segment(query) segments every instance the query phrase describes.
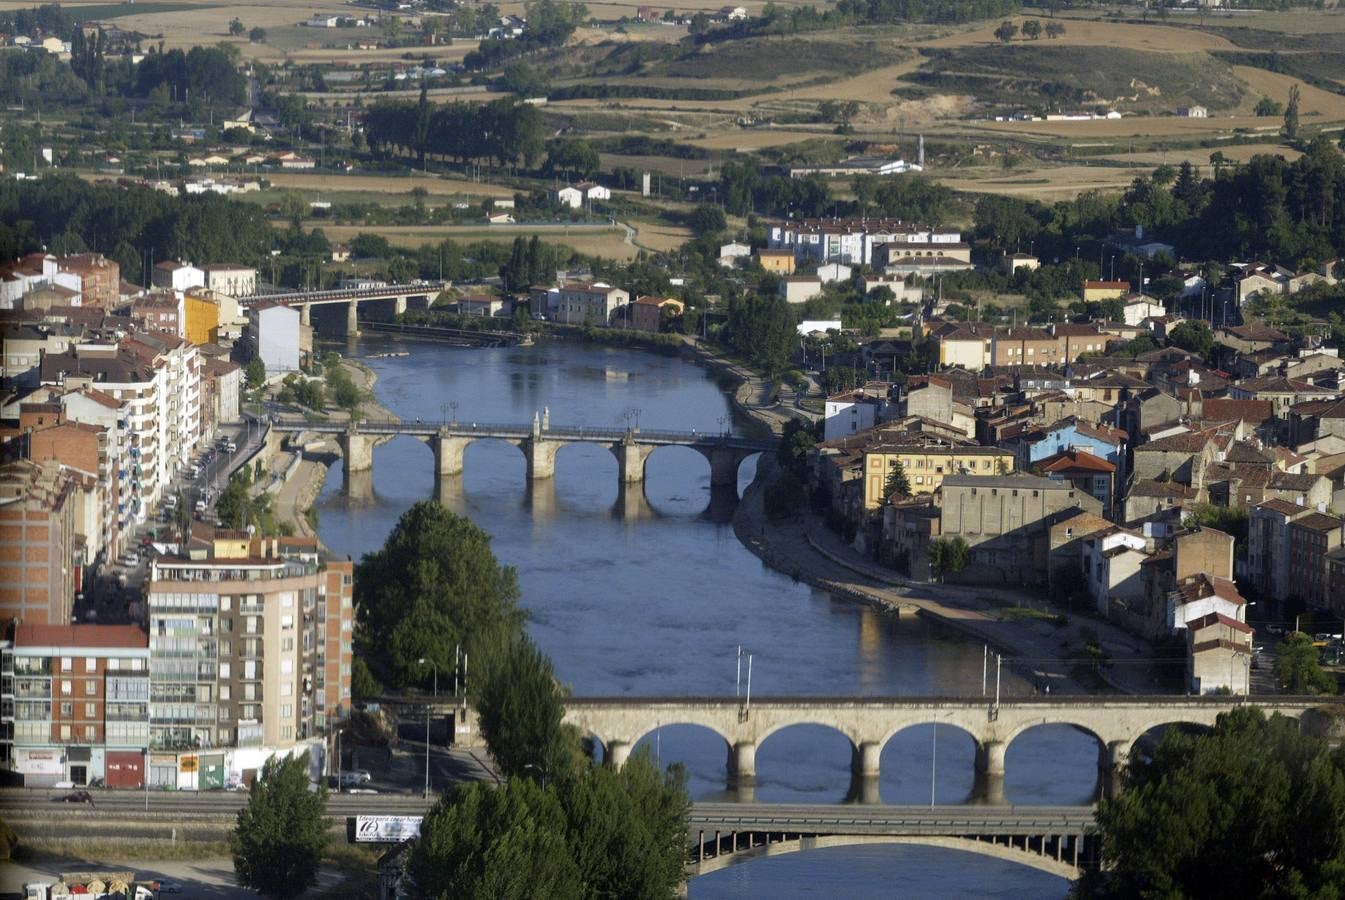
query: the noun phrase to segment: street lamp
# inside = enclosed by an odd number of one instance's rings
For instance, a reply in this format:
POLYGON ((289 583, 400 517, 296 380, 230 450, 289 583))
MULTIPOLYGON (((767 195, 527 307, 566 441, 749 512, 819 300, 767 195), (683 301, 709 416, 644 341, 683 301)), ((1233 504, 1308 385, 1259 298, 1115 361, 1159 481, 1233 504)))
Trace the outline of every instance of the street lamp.
POLYGON ((459 406, 459 401, 453 400, 447 404, 452 412, 451 424, 456 425, 456 411, 459 406))
POLYGON ((723 415, 718 417, 718 421, 721 426, 721 433, 725 435, 729 433, 728 424, 732 421, 730 415, 723 415))
MULTIPOLYGON (((433 707, 431 703, 427 705, 425 743, 426 760, 425 765, 425 783, 423 797, 428 800, 430 783, 430 721, 433 707)), ((426 658, 420 658, 417 662, 421 665, 429 665, 433 668, 434 676, 434 697, 437 698, 437 664, 426 658)))

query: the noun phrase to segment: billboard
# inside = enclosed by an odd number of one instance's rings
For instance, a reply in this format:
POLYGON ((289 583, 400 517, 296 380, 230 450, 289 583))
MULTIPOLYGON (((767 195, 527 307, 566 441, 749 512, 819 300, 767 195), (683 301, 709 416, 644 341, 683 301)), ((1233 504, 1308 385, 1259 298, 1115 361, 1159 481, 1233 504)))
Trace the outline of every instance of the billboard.
POLYGON ((418 837, 423 816, 360 815, 347 818, 347 834, 349 843, 398 843, 418 837))

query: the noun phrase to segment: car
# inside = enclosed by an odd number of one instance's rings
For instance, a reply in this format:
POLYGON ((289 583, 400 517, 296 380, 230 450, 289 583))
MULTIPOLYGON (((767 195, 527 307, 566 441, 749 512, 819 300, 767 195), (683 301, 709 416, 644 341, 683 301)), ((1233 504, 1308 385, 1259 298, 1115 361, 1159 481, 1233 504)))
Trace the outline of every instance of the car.
POLYGON ((85 803, 91 806, 96 805, 92 796, 89 791, 80 789, 72 791, 66 794, 56 796, 51 799, 55 802, 74 803, 85 803))
POLYGON ((379 793, 378 790, 371 788, 352 787, 347 789, 345 793, 354 794, 371 794, 375 795, 379 793))
POLYGON ((156 886, 156 892, 159 894, 181 894, 184 889, 182 884, 171 881, 159 881, 156 886))

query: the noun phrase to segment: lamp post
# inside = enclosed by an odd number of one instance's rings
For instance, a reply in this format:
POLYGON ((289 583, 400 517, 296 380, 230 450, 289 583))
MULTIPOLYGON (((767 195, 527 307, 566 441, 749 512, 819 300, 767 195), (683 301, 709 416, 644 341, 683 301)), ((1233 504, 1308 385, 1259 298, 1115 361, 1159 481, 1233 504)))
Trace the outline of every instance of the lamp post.
MULTIPOLYGON (((433 708, 432 704, 427 704, 425 744, 425 781, 423 797, 428 800, 430 785, 430 721, 433 708)), ((429 665, 433 668, 434 676, 434 695, 437 699, 437 664, 426 658, 419 658, 418 663, 422 665, 429 665)))
POLYGON ((726 435, 729 433, 729 424, 731 421, 731 417, 727 415, 718 417, 718 421, 721 427, 721 434, 726 435))

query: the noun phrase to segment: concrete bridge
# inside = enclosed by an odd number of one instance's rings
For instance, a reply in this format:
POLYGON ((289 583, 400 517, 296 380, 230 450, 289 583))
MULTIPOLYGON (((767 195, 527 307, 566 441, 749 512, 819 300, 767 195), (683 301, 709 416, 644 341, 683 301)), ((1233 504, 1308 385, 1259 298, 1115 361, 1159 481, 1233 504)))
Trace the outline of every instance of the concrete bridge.
POLYGON ((775 441, 694 432, 625 430, 574 426, 551 426, 548 415, 535 416, 532 425, 439 423, 364 423, 345 425, 275 424, 276 433, 335 434, 345 462, 346 490, 351 491, 350 474, 372 470, 374 446, 395 436, 408 435, 428 442, 434 453, 436 475, 441 478, 462 473, 466 448, 478 440, 498 440, 520 448, 525 456, 529 482, 553 477, 556 458, 562 447, 578 444, 593 444, 608 447, 617 459, 620 485, 642 484, 648 459, 659 447, 684 446, 701 453, 709 461, 712 487, 737 486, 738 468, 746 457, 776 448, 775 441))
POLYGON ((727 743, 728 784, 744 800, 751 798, 756 774, 755 757, 758 746, 780 729, 803 724, 826 726, 843 734, 851 741, 852 797, 867 803, 879 803, 880 755, 886 742, 905 728, 934 723, 959 729, 976 741, 976 799, 987 804, 1002 804, 1006 750, 1015 738, 1031 728, 1046 724, 1069 725, 1094 736, 1098 742, 1100 783, 1108 796, 1113 795, 1135 741, 1158 726, 1185 724, 1212 727, 1220 714, 1246 705, 1296 718, 1331 701, 1316 697, 1269 697, 1093 696, 1035 697, 996 703, 987 699, 846 697, 754 698, 749 703, 739 698, 572 698, 566 701, 565 720, 603 743, 608 764, 622 766, 638 740, 667 725, 696 725, 712 731, 727 743))
POLYGON ((369 288, 317 291, 291 292, 260 295, 249 299, 250 303, 263 301, 277 302, 300 310, 302 324, 311 326, 313 307, 337 304, 346 304, 346 331, 348 336, 359 336, 358 306, 362 302, 390 301, 394 314, 406 313, 409 303, 415 301, 427 308, 441 292, 452 286, 450 281, 420 281, 405 284, 395 284, 369 288))
POLYGON ((864 844, 919 844, 972 852, 1033 867, 1064 878, 1076 878, 1081 869, 1096 866, 1101 855, 1092 806, 1046 807, 941 806, 937 807, 696 803, 690 813, 688 877, 703 875, 749 859, 828 847, 864 844))

